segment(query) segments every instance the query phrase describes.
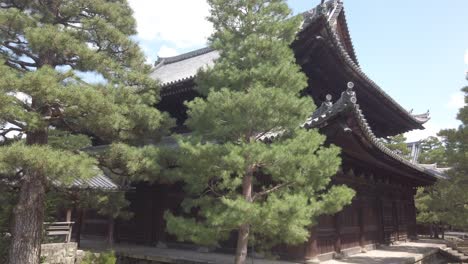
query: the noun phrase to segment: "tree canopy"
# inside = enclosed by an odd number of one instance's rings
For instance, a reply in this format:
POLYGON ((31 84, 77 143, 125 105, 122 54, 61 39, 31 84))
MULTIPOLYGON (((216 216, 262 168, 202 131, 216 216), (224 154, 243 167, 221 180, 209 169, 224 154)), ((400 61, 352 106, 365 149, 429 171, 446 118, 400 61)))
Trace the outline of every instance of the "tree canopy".
POLYGON ((285 0, 243 0, 239 1, 219 0, 208 0, 212 10, 209 19, 213 24, 215 31, 210 40, 210 45, 221 53, 213 68, 200 70, 196 81, 199 92, 204 96, 187 103, 188 111, 187 126, 193 131, 189 138, 180 140, 180 157, 177 174, 185 183, 189 197, 183 203, 185 214, 177 215, 167 212, 168 230, 180 239, 213 246, 226 239, 234 232, 238 233, 236 263, 245 263, 248 241, 267 247, 280 243, 297 244, 306 241, 309 235, 308 228, 315 223, 318 215, 336 212, 351 201, 355 192, 344 186, 329 187, 331 179, 340 166, 340 151, 336 146, 324 146, 325 138, 315 130, 306 131, 300 127, 315 109, 312 98, 300 95, 307 86, 306 77, 296 63, 290 45, 294 40, 302 20, 301 16, 293 16, 285 0), (188 217, 196 211, 197 218, 188 217))
POLYGON ((431 136, 421 141, 421 151, 418 160, 419 163, 424 164, 437 164, 438 167, 446 167, 447 165, 446 149, 442 141, 437 137, 431 136))
MULTIPOLYGON (((119 166, 133 173, 147 163, 135 162, 135 156, 141 155, 140 150, 129 146, 158 140, 172 123, 166 114, 160 112, 153 106, 159 101, 159 88, 157 82, 148 77, 151 67, 145 64, 145 59, 137 43, 129 38, 136 33, 134 18, 126 0, 58 0, 48 1, 26 0, 1 0, 0 5, 0 105, 0 175, 2 183, 8 183, 11 190, 19 192, 18 203, 14 211, 13 236, 9 263, 38 263, 45 194, 52 182, 59 182, 66 186, 76 178, 87 179, 103 172, 99 168, 101 161, 112 164, 109 157, 93 157, 79 150, 90 145, 115 143, 111 157, 133 156, 119 166)), ((154 154, 158 151, 147 148, 143 151, 154 154)))

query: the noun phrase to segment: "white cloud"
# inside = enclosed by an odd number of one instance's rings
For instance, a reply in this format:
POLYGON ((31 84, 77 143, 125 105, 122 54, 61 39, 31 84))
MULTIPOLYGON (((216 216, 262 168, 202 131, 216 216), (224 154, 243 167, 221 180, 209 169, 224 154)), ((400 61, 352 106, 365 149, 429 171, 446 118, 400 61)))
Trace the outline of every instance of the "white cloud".
POLYGON ((430 136, 437 136, 437 133, 442 129, 444 129, 440 126, 434 125, 429 122, 429 123, 424 125, 425 129, 423 130, 415 130, 405 133, 405 136, 407 140, 407 142, 413 142, 421 140, 426 138, 430 136))
POLYGON ((160 57, 169 57, 178 55, 179 53, 176 49, 168 47, 164 45, 159 49, 159 50, 157 54, 160 57))
POLYGON ((449 101, 446 106, 450 109, 457 109, 461 108, 465 106, 464 95, 463 93, 459 92, 452 94, 449 101))
POLYGON ((130 5, 134 11, 134 15, 137 21, 138 37, 144 41, 152 41, 157 40, 171 43, 175 48, 189 48, 195 46, 205 45, 207 38, 212 32, 212 25, 205 19, 209 14, 209 6, 205 0, 129 0, 130 5))

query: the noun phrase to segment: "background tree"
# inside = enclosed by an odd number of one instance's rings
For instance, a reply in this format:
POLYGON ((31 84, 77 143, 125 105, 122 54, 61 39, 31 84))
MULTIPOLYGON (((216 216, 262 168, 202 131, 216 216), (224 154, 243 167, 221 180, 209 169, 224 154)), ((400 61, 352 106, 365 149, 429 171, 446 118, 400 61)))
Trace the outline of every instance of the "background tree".
POLYGON ((297 244, 306 241, 309 235, 308 227, 314 224, 318 215, 337 212, 352 199, 354 192, 345 186, 328 187, 332 176, 340 167, 339 150, 336 146, 324 147, 325 138, 315 130, 306 131, 299 128, 315 109, 312 98, 300 96, 301 91, 307 87, 306 77, 296 63, 294 55, 290 47, 301 24, 301 16, 291 17, 291 11, 284 0, 209 0, 212 15, 208 18, 214 25, 215 33, 210 37, 211 46, 220 52, 220 57, 212 68, 200 72, 197 81, 198 90, 207 98, 198 98, 188 103, 188 119, 186 123, 193 133, 188 140, 180 140, 179 176, 186 182, 186 190, 189 196, 183 204, 186 213, 197 213, 197 218, 167 213, 168 230, 180 239, 208 245, 216 245, 236 230, 238 235, 235 263, 245 263, 249 239, 265 247, 280 243, 297 244), (275 137, 270 144, 261 139, 275 137))
POLYGON ((468 86, 462 89, 465 100, 465 106, 458 111, 457 119, 461 121, 461 125, 456 129, 451 129, 443 130, 437 134, 443 138, 443 142, 446 148, 446 157, 448 166, 452 169, 448 171, 448 180, 440 180, 434 188, 434 192, 442 193, 441 201, 450 209, 443 215, 446 222, 451 225, 465 228, 468 227, 468 194, 466 190, 468 190, 468 105, 468 86))
POLYGON ((446 167, 447 165, 446 150, 444 144, 437 137, 431 136, 421 141, 421 151, 418 160, 419 164, 436 164, 440 167, 446 167))
MULTIPOLYGON (((465 93, 465 107, 461 108, 457 117, 462 123, 457 129, 449 129, 440 131, 438 135, 443 138, 442 143, 445 148, 444 156, 442 160, 451 168, 447 173, 448 179, 439 179, 435 185, 419 191, 416 197, 416 205, 418 209, 418 220, 425 223, 443 223, 462 228, 468 228, 468 194, 466 190, 468 190, 468 126, 468 108, 466 105, 468 102, 468 87, 461 89, 465 93)), ((441 154, 437 153, 431 157, 439 157, 441 154)), ((440 146, 435 148, 437 150, 440 146)), ((438 143, 434 145, 438 146, 438 143)))
POLYGON ((405 158, 409 158, 410 152, 410 151, 407 146, 406 140, 407 140, 405 136, 403 134, 399 134, 399 135, 387 137, 388 138, 381 139, 383 143, 384 143, 386 147, 405 158))
MULTIPOLYGON (((0 107, 0 175, 3 183, 14 183, 13 190, 17 190, 18 198, 13 214, 12 240, 9 252, 9 264, 26 263, 37 264, 39 260, 45 197, 46 191, 52 186, 50 182, 60 182, 64 187, 76 178, 86 179, 103 172, 98 168, 100 158, 92 157, 76 149, 83 143, 104 144, 115 143, 114 156, 129 156, 138 152, 126 144, 136 144, 141 140, 157 140, 170 124, 166 115, 160 113, 153 107, 158 99, 158 84, 148 77, 150 66, 145 65, 145 59, 137 44, 128 37, 136 33, 132 11, 125 0, 53 0, 49 1, 27 0, 0 0, 0 107), (61 141, 62 147, 50 143, 61 141), (90 79, 96 79, 101 81, 86 82, 90 79)), ((135 164, 119 165, 135 171, 135 164)))

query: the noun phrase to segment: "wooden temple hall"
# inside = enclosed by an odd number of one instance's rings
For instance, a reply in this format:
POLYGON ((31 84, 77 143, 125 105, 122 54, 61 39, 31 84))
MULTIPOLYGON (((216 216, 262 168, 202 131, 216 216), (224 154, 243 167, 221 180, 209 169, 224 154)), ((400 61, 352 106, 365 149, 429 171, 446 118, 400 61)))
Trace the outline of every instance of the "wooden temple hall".
MULTIPOLYGON (((359 65, 348 29, 342 1, 330 0, 303 14, 305 21, 292 48, 301 67, 308 77, 310 87, 305 90, 305 94, 312 97, 319 107, 305 123, 305 129, 317 128, 327 136, 328 143, 342 147, 343 166, 332 181, 337 184, 346 184, 358 192, 351 205, 334 215, 320 216, 318 225, 312 228, 310 238, 304 245, 279 247, 274 252, 284 258, 304 261, 331 258, 334 254, 356 252, 371 249, 379 244, 405 240, 415 236, 416 215, 414 197, 417 187, 431 185, 436 181, 436 175, 420 166, 401 157, 384 146, 378 139, 417 129, 424 129, 423 124, 429 120, 428 114, 414 115, 403 108, 380 87, 365 75, 359 65)), ((184 196, 181 186, 173 185, 138 183, 127 195, 135 217, 126 221, 115 221, 114 238, 116 243, 127 243, 166 247, 181 246, 174 237, 166 233, 163 215, 166 210, 178 211, 184 196)), ((180 133, 190 132, 183 126, 187 114, 183 102, 199 96, 194 88, 194 79, 198 69, 207 65, 213 65, 220 53, 207 47, 177 56, 157 59, 152 77, 160 80, 163 86, 162 99, 158 106, 163 111, 169 112, 178 121, 176 131, 180 133)), ((82 225, 82 234, 89 234, 98 229, 92 226, 98 222, 94 219, 85 219, 82 225)), ((235 241, 227 241, 221 252, 235 248, 235 241)))

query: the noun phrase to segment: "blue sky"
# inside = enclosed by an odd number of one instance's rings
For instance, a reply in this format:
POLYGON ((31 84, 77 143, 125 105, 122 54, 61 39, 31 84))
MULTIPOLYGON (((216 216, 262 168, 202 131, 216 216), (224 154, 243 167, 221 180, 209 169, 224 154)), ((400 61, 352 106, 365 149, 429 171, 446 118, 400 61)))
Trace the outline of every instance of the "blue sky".
MULTIPOLYGON (((439 1, 431 0, 415 0, 411 1, 397 0, 390 1, 380 0, 367 1, 357 0, 343 0, 349 28, 359 62, 363 71, 408 110, 413 109, 415 113, 422 113, 430 109, 432 119, 428 122, 426 131, 416 131, 407 135, 409 140, 416 140, 434 134, 442 128, 456 127, 458 123, 455 118, 458 108, 463 106, 463 97, 459 89, 468 84, 465 78, 465 73, 468 69, 468 0, 439 1)), ((204 18, 208 15, 208 7, 205 0, 128 0, 135 11, 139 33, 136 38, 148 57, 148 61, 153 62, 158 56, 172 56, 204 46, 212 28, 204 18)), ((321 1, 288 0, 295 13, 303 12, 317 5, 321 1)))

